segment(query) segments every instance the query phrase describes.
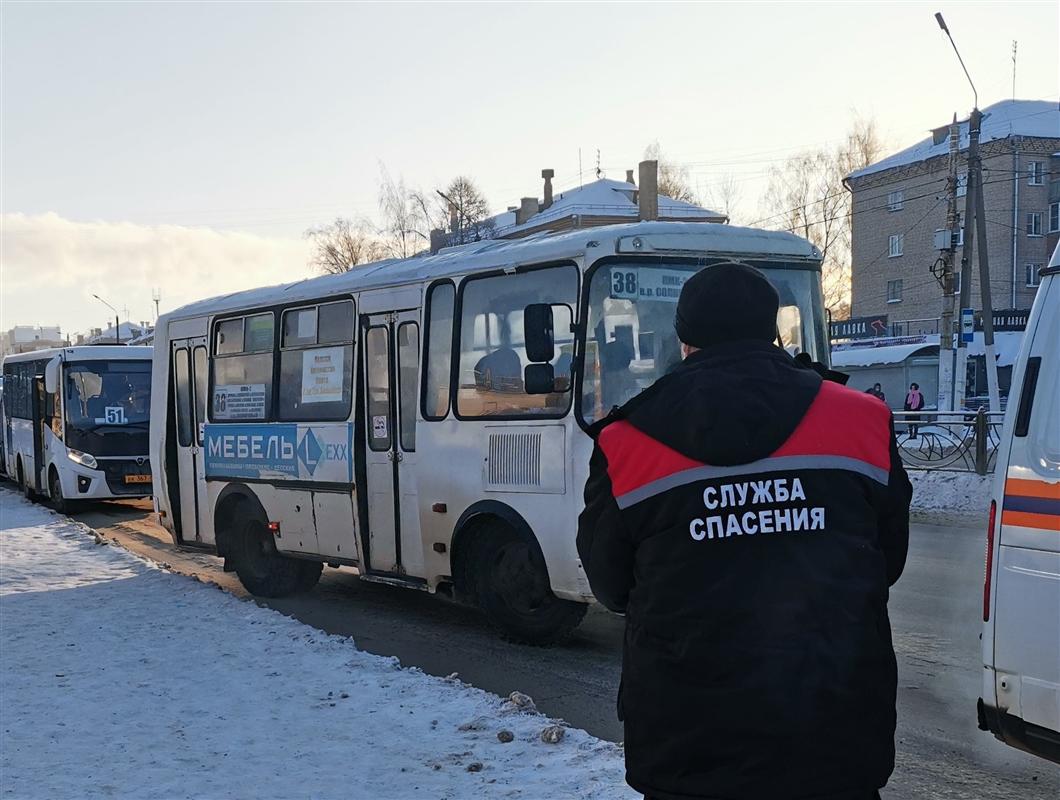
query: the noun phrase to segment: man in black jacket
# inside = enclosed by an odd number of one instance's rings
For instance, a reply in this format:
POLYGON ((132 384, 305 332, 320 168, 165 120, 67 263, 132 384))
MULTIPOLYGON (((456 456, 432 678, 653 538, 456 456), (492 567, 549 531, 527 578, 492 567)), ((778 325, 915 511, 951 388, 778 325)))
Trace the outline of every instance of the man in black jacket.
POLYGON ((900 577, 906 557, 911 489, 895 444, 890 411, 874 398, 825 380, 775 345, 778 294, 761 273, 746 265, 724 264, 706 268, 685 282, 675 321, 684 363, 599 423, 576 543, 595 596, 610 609, 627 615, 618 711, 625 724, 627 782, 650 797, 776 800, 869 800, 886 782, 894 767, 896 664, 887 612, 888 588, 900 577))

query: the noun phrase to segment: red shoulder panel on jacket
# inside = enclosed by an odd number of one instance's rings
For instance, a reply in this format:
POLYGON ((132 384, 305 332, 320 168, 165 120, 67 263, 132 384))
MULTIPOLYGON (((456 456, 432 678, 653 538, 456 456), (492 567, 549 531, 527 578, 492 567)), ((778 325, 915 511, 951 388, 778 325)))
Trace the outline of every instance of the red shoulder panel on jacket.
POLYGON ((613 494, 617 497, 651 482, 687 469, 704 466, 703 462, 691 459, 642 432, 626 421, 620 420, 605 427, 598 437, 598 442, 607 459, 613 494))
POLYGON ((799 455, 833 455, 855 458, 886 470, 890 470, 890 409, 876 397, 844 387, 834 382, 824 381, 818 394, 803 419, 789 438, 772 456, 776 457, 799 455))

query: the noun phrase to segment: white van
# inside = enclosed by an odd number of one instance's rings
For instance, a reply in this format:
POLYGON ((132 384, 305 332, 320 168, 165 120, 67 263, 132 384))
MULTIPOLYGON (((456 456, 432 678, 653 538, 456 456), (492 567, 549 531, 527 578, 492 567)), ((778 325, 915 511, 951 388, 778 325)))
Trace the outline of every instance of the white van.
POLYGON ((983 610, 983 694, 978 703, 979 726, 1011 745, 1060 763, 1060 245, 1042 276, 1013 375, 1010 396, 999 450, 989 516, 983 610))

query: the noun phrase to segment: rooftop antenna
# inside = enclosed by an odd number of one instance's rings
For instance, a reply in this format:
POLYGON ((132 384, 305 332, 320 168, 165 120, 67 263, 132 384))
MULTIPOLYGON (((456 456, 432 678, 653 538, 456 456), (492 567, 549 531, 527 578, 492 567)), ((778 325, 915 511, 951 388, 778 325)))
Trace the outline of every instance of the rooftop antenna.
POLYGON ((152 301, 154 302, 156 314, 155 316, 156 322, 159 315, 159 305, 161 297, 161 293, 159 288, 152 288, 152 301))
POLYGON ((1017 40, 1012 40, 1012 99, 1016 100, 1016 78, 1017 52, 1018 44, 1017 40))
POLYGON ((601 155, 598 147, 596 150, 596 176, 597 180, 601 179, 602 175, 601 163, 601 155))

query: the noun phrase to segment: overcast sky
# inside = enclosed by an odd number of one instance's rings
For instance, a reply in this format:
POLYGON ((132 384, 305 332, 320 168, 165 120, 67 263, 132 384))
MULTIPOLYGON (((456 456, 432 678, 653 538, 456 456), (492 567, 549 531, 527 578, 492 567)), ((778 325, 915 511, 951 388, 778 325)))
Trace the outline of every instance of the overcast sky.
POLYGON ((161 288, 163 311, 200 297, 305 276, 305 228, 339 216, 375 215, 380 163, 412 185, 433 189, 459 173, 475 179, 497 211, 541 190, 540 169, 554 167, 559 188, 575 186, 594 173, 597 149, 606 175, 621 179, 656 139, 670 159, 687 165, 700 192, 728 173, 740 181, 742 215, 753 219, 767 169, 800 149, 839 142, 855 114, 874 119, 892 150, 910 144, 972 105, 971 90, 932 14, 942 9, 977 85, 981 108, 1012 95, 1011 40, 1019 41, 1016 95, 1030 100, 1058 98, 1058 3, 936 3, 545 4, 0 3, 0 154, 2 299, 0 329, 17 324, 57 324, 70 333, 103 324, 111 312, 90 297, 95 291, 137 319, 152 319, 151 287, 161 288))

